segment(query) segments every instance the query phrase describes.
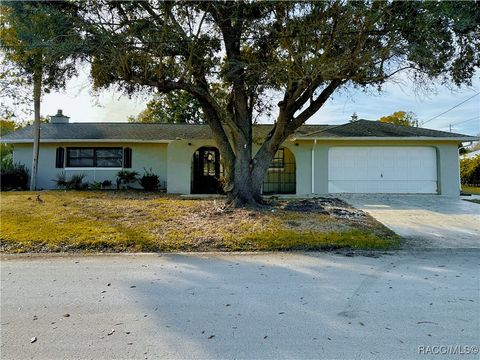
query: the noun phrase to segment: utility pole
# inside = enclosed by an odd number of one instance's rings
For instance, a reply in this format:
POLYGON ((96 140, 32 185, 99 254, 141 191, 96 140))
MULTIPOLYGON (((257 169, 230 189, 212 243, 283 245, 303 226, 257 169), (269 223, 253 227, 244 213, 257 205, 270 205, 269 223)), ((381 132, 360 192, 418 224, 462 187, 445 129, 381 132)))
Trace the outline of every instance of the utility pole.
POLYGON ((452 132, 452 124, 449 124, 449 132, 452 132))
POLYGON ((33 126, 34 128, 33 151, 32 167, 30 183, 30 191, 35 191, 37 186, 38 157, 39 157, 40 130, 40 101, 41 97, 42 75, 43 70, 41 66, 41 59, 42 61, 41 55, 38 63, 33 75, 34 81, 33 80, 34 106, 34 122, 33 126))

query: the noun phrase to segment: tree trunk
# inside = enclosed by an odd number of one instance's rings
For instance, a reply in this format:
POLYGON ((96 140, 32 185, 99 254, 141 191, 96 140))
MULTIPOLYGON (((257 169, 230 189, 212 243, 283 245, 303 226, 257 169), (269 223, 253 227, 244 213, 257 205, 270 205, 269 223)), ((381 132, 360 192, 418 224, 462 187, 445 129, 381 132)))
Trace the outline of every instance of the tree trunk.
POLYGON ((255 163, 252 162, 251 152, 248 150, 237 152, 234 169, 233 170, 233 188, 227 192, 228 196, 228 203, 237 207, 246 206, 257 206, 263 203, 262 194, 262 187, 264 179, 273 157, 274 156, 266 152, 262 153, 258 158, 257 155, 255 163))
POLYGON ((39 153, 40 131, 40 101, 41 97, 42 75, 42 71, 40 67, 34 72, 33 79, 33 87, 34 109, 34 125, 33 154, 31 176, 30 187, 30 191, 36 190, 37 184, 37 177, 38 163, 39 153))

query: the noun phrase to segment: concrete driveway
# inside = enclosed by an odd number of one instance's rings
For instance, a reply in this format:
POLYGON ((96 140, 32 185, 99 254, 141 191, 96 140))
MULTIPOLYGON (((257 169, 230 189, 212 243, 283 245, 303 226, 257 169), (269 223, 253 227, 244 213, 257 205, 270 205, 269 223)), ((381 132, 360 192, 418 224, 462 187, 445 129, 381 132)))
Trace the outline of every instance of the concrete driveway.
POLYGON ((202 255, 127 255, 72 257, 8 258, 1 261, 1 359, 156 359, 160 358, 247 359, 414 359, 439 358, 478 359, 480 324, 479 268, 480 250, 432 250, 400 253, 378 257, 352 256, 328 253, 294 253, 202 255), (428 351, 450 351, 447 355, 430 357, 428 351))
POLYGON ((339 196, 355 207, 366 211, 376 219, 406 239, 405 247, 424 248, 480 248, 480 204, 472 203, 456 197, 449 197, 429 195, 374 195, 347 194, 339 196))

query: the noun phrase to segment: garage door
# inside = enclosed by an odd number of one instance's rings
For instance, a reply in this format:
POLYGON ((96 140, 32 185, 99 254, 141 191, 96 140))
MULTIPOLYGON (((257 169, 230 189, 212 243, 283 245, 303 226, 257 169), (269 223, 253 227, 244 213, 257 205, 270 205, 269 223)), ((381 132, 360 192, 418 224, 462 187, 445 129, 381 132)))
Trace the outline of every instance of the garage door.
POLYGON ((431 147, 334 147, 329 150, 328 161, 328 187, 330 193, 437 193, 437 178, 436 155, 435 149, 431 147))

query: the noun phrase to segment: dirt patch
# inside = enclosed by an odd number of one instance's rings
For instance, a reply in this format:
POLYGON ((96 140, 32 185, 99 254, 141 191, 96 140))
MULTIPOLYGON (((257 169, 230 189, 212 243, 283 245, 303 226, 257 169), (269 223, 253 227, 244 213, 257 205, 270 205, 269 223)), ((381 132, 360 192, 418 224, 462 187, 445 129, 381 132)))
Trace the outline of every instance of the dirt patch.
POLYGON ((336 198, 315 197, 315 198, 308 199, 292 200, 288 202, 283 206, 283 210, 287 211, 310 212, 328 215, 341 219, 351 220, 369 216, 366 213, 353 207, 344 201, 336 198))

